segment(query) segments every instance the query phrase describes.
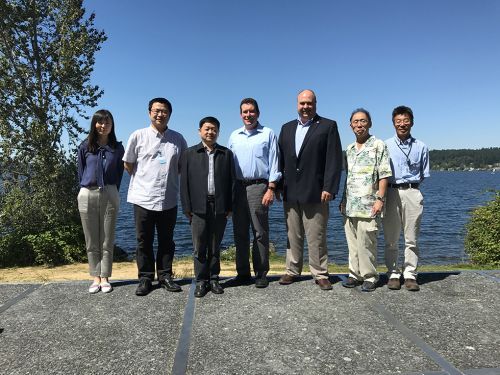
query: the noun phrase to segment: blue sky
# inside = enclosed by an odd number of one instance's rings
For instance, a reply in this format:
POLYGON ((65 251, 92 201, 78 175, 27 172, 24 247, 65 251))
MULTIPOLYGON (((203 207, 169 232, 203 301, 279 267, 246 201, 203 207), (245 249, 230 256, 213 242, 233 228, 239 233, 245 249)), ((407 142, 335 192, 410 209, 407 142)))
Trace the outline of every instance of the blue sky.
MULTIPOLYGON (((190 146, 198 142, 198 121, 209 114, 221 120, 219 143, 225 145, 232 130, 243 125, 239 116, 240 99, 253 96, 259 103, 261 123, 279 132, 282 124, 296 117, 296 95, 301 89, 309 88, 317 92, 318 114, 337 121, 344 149, 354 138, 347 121, 353 109, 363 107, 371 111, 373 122, 372 134, 383 139, 394 135, 390 113, 394 107, 403 104, 414 108, 415 120, 412 134, 434 149, 499 147, 500 140, 500 1, 424 0, 345 1, 319 0, 310 1, 278 0, 147 1, 88 0, 83 3, 87 11, 96 13, 95 25, 106 32, 108 39, 97 54, 93 82, 105 90, 98 107, 109 109, 114 114, 117 137, 125 143, 133 130, 149 125, 147 103, 152 97, 163 96, 173 103, 173 111, 169 127, 182 133, 190 146)), ((88 120, 80 123, 87 129, 88 120)), ((90 116, 98 108, 88 110, 90 116)))

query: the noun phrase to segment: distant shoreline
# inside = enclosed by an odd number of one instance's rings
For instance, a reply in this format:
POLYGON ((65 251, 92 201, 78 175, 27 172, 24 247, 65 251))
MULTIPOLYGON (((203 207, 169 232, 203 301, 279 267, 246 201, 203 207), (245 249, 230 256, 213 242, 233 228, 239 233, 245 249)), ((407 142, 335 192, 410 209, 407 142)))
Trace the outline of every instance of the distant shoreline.
POLYGON ((432 171, 447 172, 475 172, 479 171, 492 172, 500 171, 500 167, 490 168, 487 167, 483 168, 469 168, 467 169, 457 168, 439 169, 441 168, 434 169, 436 168, 431 168, 431 173, 432 171))

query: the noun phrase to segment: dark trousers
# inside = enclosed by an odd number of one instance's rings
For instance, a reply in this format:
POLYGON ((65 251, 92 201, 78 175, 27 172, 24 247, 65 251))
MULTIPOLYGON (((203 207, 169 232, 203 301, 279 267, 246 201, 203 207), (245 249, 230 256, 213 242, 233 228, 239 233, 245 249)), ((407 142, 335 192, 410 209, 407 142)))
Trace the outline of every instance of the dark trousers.
POLYGON ((162 211, 152 211, 134 204, 134 211, 136 231, 137 243, 136 257, 138 270, 138 277, 154 280, 155 274, 155 258, 153 250, 153 246, 155 231, 157 232, 158 246, 156 257, 156 269, 159 281, 172 277, 172 265, 175 248, 175 244, 173 240, 173 234, 177 218, 177 206, 171 209, 162 211))
POLYGON ((193 214, 191 225, 192 236, 194 252, 193 256, 194 260, 194 271, 197 282, 206 282, 210 280, 218 280, 220 271, 220 246, 224 233, 227 221, 226 214, 215 214, 215 203, 211 201, 207 201, 207 205, 206 214, 193 214))
POLYGON ((233 215, 233 225, 234 237, 236 248, 236 264, 237 274, 244 277, 251 275, 250 270, 249 258, 250 240, 249 228, 251 227, 253 235, 252 254, 253 269, 257 277, 265 276, 269 270, 269 233, 268 208, 262 204, 262 199, 267 189, 267 184, 264 183, 245 186, 239 181, 236 186, 236 197, 233 215))

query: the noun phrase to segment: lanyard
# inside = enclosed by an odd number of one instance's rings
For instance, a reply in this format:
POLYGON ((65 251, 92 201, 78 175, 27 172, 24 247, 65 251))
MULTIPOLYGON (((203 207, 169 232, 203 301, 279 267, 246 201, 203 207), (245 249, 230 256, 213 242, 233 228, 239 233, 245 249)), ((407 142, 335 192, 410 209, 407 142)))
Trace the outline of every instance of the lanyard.
POLYGON ((398 141, 395 140, 395 142, 397 146, 405 156, 406 158, 408 167, 412 166, 411 165, 411 162, 409 156, 410 155, 413 143, 410 138, 410 147, 408 153, 404 153, 406 152, 403 150, 398 142, 398 141))

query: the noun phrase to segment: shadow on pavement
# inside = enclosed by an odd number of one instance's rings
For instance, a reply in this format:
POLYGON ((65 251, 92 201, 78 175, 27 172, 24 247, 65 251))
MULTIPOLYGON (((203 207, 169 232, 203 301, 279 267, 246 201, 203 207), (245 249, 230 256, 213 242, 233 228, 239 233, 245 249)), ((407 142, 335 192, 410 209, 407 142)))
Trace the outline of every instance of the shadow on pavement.
MULTIPOLYGON (((450 276, 454 275, 458 275, 461 273, 458 271, 452 271, 448 272, 423 272, 418 274, 417 279, 418 284, 421 285, 444 280, 450 276)), ((379 279, 379 285, 386 285, 388 281, 388 277, 387 274, 380 274, 379 279)), ((404 279, 402 277, 400 282, 404 283, 404 279)))

